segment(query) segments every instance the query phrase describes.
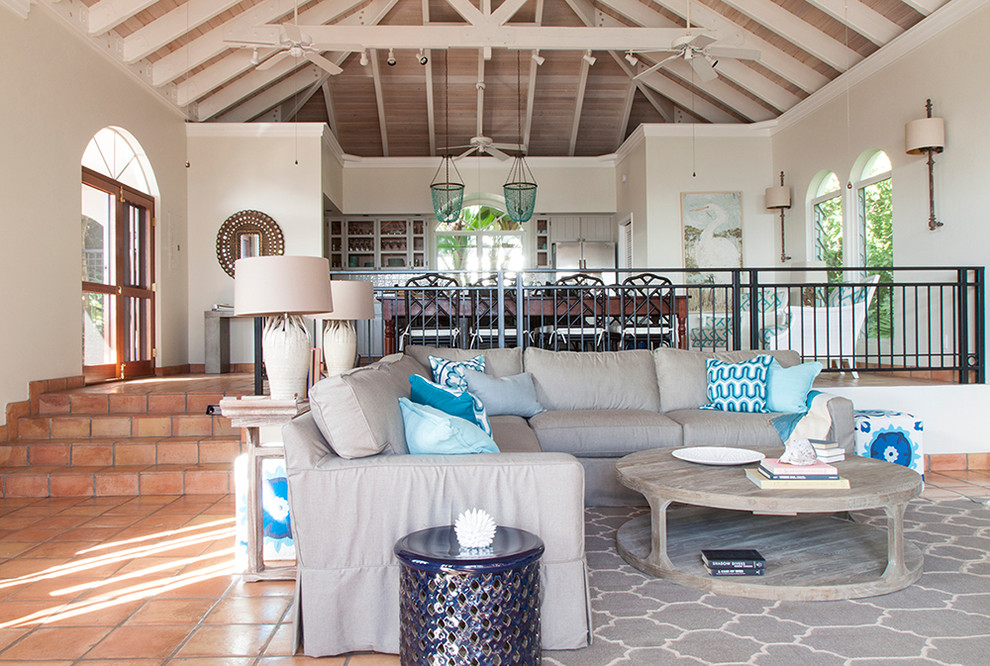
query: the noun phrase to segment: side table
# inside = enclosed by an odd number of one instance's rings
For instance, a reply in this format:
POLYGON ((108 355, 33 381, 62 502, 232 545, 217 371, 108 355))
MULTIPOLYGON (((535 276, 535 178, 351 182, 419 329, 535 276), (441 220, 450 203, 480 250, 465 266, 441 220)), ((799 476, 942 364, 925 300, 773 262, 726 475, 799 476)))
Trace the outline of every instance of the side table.
POLYGON ((545 548, 541 538, 524 530, 498 526, 491 549, 461 552, 453 526, 440 526, 414 532, 396 541, 394 552, 401 564, 400 585, 400 659, 402 664, 440 666, 482 665, 494 663, 536 665, 541 661, 540 588, 539 560, 545 548))
POLYGON ((233 426, 243 428, 247 433, 248 477, 247 532, 248 562, 244 575, 246 581, 295 579, 295 567, 266 567, 263 556, 263 517, 261 485, 262 481, 262 462, 265 458, 285 456, 281 443, 262 445, 260 438, 260 427, 279 426, 310 409, 308 401, 274 400, 266 396, 224 397, 220 402, 221 414, 230 419, 233 426))

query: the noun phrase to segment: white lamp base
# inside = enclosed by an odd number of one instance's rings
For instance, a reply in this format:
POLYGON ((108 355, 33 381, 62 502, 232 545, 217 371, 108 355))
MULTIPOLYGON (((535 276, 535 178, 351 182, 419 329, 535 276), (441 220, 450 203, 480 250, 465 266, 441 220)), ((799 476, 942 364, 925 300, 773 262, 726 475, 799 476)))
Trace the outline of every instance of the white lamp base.
POLYGON ((301 316, 284 314, 267 318, 263 334, 263 354, 268 376, 270 397, 274 399, 305 399, 311 352, 311 344, 301 316))
POLYGON ((334 376, 351 369, 355 367, 357 344, 356 332, 352 320, 329 320, 323 338, 323 347, 328 376, 334 376))

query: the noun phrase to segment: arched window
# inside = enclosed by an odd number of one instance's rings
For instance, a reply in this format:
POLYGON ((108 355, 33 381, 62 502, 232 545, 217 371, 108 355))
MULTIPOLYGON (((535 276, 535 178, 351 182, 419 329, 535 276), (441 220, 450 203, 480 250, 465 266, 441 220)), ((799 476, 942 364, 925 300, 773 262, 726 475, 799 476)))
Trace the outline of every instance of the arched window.
POLYGON ((436 266, 438 270, 467 270, 471 272, 467 279, 474 280, 486 273, 498 270, 518 271, 524 268, 523 228, 521 224, 512 220, 505 211, 484 203, 463 206, 461 217, 455 222, 438 224, 435 231, 436 249, 436 266))
MULTIPOLYGON (((866 276, 880 274, 880 283, 892 283, 893 244, 891 162, 882 150, 863 155, 865 159, 858 181, 854 185, 856 195, 855 204, 857 213, 859 265, 867 267, 866 276)), ((889 338, 892 328, 892 302, 890 289, 881 287, 877 290, 875 298, 877 307, 870 309, 867 324, 867 336, 889 338)))
MULTIPOLYGON (((813 196, 810 202, 811 211, 814 227, 814 259, 824 262, 827 267, 843 267, 843 236, 842 192, 839 180, 834 172, 829 172, 821 177, 818 187, 813 190, 813 196)), ((830 273, 830 281, 841 281, 841 272, 830 273)))
POLYGON ((83 346, 83 372, 88 382, 154 374, 154 198, 157 188, 152 171, 137 141, 123 130, 108 127, 99 131, 87 145, 82 158, 81 206, 83 346))

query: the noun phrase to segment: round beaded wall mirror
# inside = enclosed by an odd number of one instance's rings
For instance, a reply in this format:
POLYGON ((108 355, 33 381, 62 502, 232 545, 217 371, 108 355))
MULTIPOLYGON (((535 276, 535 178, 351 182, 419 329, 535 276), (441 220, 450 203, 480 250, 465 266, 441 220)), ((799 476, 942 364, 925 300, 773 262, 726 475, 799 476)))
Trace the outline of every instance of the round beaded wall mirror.
POLYGON ((233 214, 224 221, 217 234, 216 247, 218 262, 229 276, 234 277, 235 273, 234 264, 237 259, 246 257, 280 255, 284 254, 284 240, 281 230, 274 219, 262 212, 253 210, 244 210, 233 214))

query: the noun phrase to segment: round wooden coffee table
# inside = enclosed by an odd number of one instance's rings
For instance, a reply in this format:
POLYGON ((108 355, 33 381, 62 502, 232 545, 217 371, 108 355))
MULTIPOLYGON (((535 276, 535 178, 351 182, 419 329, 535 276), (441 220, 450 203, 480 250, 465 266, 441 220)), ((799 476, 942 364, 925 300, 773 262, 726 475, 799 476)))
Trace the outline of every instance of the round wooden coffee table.
MULTIPOLYGON (((904 541, 903 516, 908 501, 921 493, 922 477, 906 467, 853 455, 836 465, 840 475, 850 480, 849 490, 762 490, 745 477, 744 466, 709 466, 678 460, 668 448, 633 453, 615 463, 620 482, 646 496, 652 512, 627 521, 617 532, 618 553, 636 569, 684 585, 733 595, 771 599, 800 600, 829 600, 873 596, 899 590, 913 583, 921 575, 923 556, 918 546, 904 541), (766 572, 764 576, 709 577, 699 554, 703 548, 757 548, 766 559, 766 572), (882 507, 887 517, 887 528, 855 522, 845 512, 882 507)), ((778 456, 783 450, 754 448, 769 456, 778 456)))

